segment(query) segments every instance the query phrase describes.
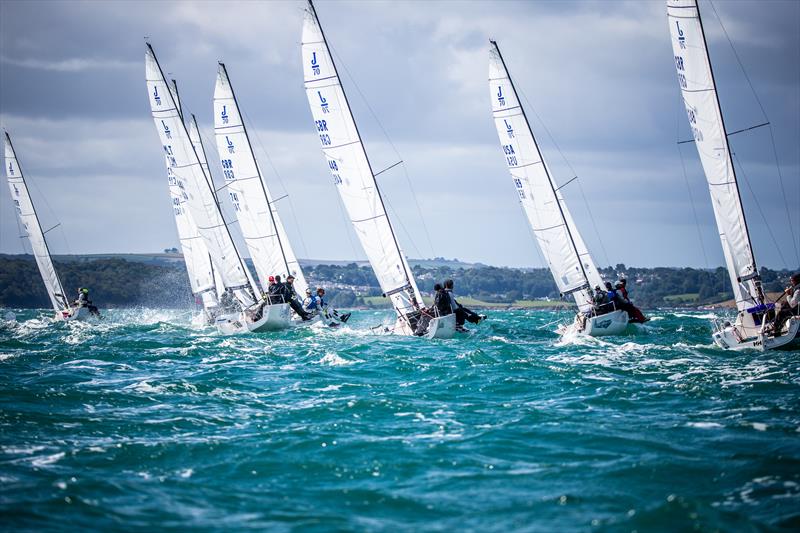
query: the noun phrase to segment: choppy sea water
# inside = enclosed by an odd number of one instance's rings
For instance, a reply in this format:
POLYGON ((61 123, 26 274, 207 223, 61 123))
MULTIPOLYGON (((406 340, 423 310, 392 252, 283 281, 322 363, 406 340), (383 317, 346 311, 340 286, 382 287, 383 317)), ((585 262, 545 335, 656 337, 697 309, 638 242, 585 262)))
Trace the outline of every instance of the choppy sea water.
POLYGON ((562 341, 554 334, 556 314, 540 311, 494 313, 470 335, 447 341, 372 335, 369 328, 389 318, 389 313, 356 311, 347 328, 339 331, 303 329, 230 338, 191 327, 191 312, 144 310, 111 310, 101 324, 51 324, 45 312, 25 311, 0 327, 0 522, 2 529, 211 529, 400 531, 405 530, 523 531, 796 530, 800 527, 800 352, 734 353, 716 349, 711 342, 708 313, 656 312, 654 321, 623 338, 562 341))

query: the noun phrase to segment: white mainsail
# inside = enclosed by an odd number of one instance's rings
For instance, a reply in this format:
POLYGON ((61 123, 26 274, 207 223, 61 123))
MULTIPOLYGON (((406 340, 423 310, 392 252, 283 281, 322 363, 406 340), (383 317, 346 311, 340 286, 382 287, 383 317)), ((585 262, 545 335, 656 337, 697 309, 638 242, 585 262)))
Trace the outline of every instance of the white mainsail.
POLYGON ((22 225, 25 229, 37 264, 53 308, 57 312, 69 309, 69 304, 51 258, 47 244, 41 227, 28 189, 14 151, 9 134, 5 132, 5 166, 7 178, 12 198, 22 225))
MULTIPOLYGON (((165 161, 167 170, 169 189, 180 244, 192 292, 196 296, 201 298, 204 308, 207 310, 218 307, 218 302, 215 277, 209 253, 186 206, 187 194, 173 171, 169 157, 165 155, 165 161)), ((170 88, 179 114, 183 117, 176 80, 172 79, 170 88)), ((191 138, 194 145, 195 140, 191 138)))
POLYGON ((581 310, 592 309, 592 286, 603 285, 603 281, 560 193, 551 178, 498 47, 492 40, 489 61, 489 87, 494 120, 507 165, 521 202, 537 241, 561 293, 572 294, 581 310))
POLYGON ((305 13, 302 37, 302 55, 305 86, 316 129, 332 176, 359 239, 384 293, 389 296, 398 315, 402 317, 418 309, 422 299, 404 255, 400 248, 389 220, 373 173, 313 5, 310 1, 305 13))
POLYGON ((743 209, 727 136, 721 111, 698 6, 696 0, 667 0, 667 11, 677 75, 689 122, 710 190, 714 212, 726 262, 738 309, 741 311, 763 302, 763 295, 743 209))
POLYGON ((146 78, 148 95, 155 124, 164 150, 176 179, 186 193, 185 204, 211 256, 212 262, 219 273, 225 287, 233 292, 242 307, 250 307, 260 295, 243 261, 237 251, 215 198, 213 189, 208 182, 172 93, 154 54, 152 47, 148 43, 146 54, 146 78))
POLYGON ((289 273, 295 277, 294 288, 299 294, 303 294, 308 286, 280 219, 277 209, 267 187, 262 178, 225 65, 219 63, 214 96, 215 135, 227 190, 243 236, 263 289, 267 289, 269 275, 281 275, 284 279, 289 273))

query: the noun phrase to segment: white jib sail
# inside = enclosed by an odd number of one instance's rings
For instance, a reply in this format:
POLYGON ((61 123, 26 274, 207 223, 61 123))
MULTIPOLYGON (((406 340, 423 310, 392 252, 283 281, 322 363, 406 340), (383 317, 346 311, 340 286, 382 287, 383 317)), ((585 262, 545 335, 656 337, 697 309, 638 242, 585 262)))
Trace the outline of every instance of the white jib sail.
MULTIPOLYGON (((197 154, 206 177, 207 182, 214 193, 215 198, 218 200, 213 180, 208 163, 204 147, 195 115, 191 113, 191 120, 189 124, 189 136, 197 154)), ((204 292, 202 296, 204 307, 208 308, 217 306, 218 302, 225 290, 223 282, 218 272, 214 267, 204 243, 202 245, 205 250, 208 260, 215 288, 215 292, 204 292)))
POLYGON ((26 231, 33 253, 52 305, 55 311, 59 311, 69 309, 69 304, 51 258, 44 235, 37 216, 26 184, 20 168, 9 135, 5 132, 5 169, 12 198, 22 225, 26 231))
POLYGON ((313 7, 309 6, 305 13, 302 37, 302 55, 305 86, 316 129, 332 176, 358 237, 383 291, 390 298, 397 313, 403 315, 413 311, 422 301, 419 291, 389 221, 371 168, 318 20, 313 12, 313 7))
POLYGON ((571 216, 562 196, 553 183, 522 108, 517 94, 496 44, 492 42, 489 58, 489 86, 493 115, 504 156, 515 187, 538 244, 561 293, 572 294, 581 310, 589 310, 592 305, 592 288, 598 285, 603 286, 603 281, 571 216))
POLYGON ((216 298, 210 300, 204 295, 208 292, 215 296, 215 286, 212 265, 208 251, 193 221, 186 205, 187 195, 184 188, 180 186, 171 167, 167 164, 169 188, 180 243, 191 287, 192 293, 203 298, 204 307, 214 307, 216 298))
POLYGON ((146 54, 146 78, 148 95, 155 124, 166 156, 177 181, 186 193, 186 203, 193 220, 211 256, 212 262, 219 272, 225 287, 233 291, 237 299, 244 308, 254 303, 254 295, 258 296, 248 271, 237 251, 215 198, 190 139, 170 89, 153 52, 148 44, 146 54))
POLYGON ((266 185, 263 181, 225 66, 219 64, 214 96, 215 135, 227 191, 243 236, 263 289, 267 289, 269 275, 280 275, 284 280, 289 273, 295 277, 294 288, 299 294, 303 294, 308 286, 280 219, 278 212, 266 185))
POLYGON ((738 309, 743 310, 756 304, 759 293, 755 283, 758 273, 749 237, 730 151, 697 4, 695 0, 667 0, 668 18, 678 80, 694 139, 709 187, 716 221, 738 309))

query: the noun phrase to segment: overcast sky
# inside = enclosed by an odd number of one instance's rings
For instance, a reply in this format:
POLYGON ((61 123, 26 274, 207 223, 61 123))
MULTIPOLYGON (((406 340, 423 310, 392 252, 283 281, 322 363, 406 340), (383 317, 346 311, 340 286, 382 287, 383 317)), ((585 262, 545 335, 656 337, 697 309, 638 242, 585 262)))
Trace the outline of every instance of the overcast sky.
MULTIPOLYGON (((411 258, 440 256, 507 266, 543 266, 504 162, 492 120, 487 84, 488 38, 497 39, 518 89, 525 95, 535 134, 558 183, 580 176, 562 190, 598 265, 622 263, 640 266, 719 266, 723 260, 700 162, 693 144, 675 145, 690 135, 675 76, 664 2, 648 2, 349 2, 319 1, 316 8, 333 49, 374 169, 405 162, 378 177, 402 246, 411 258)), ((0 5, 0 122, 10 133, 45 228, 63 223, 47 236, 54 253, 152 252, 178 245, 159 140, 151 118, 144 81, 144 37, 150 38, 164 70, 177 78, 184 107, 198 116, 207 146, 214 144, 211 111, 217 60, 225 61, 272 196, 290 195, 279 207, 296 251, 301 258, 340 259, 364 258, 346 219, 320 148, 303 88, 299 46, 304 2, 48 2, 1 0, 0 5)), ((735 56, 735 48, 770 121, 785 191, 781 191, 768 127, 731 137, 738 161, 741 192, 760 265, 797 268, 800 211, 800 1, 719 1, 700 3, 728 130, 746 128, 766 121, 735 56), (735 46, 731 49, 716 12, 735 46), (792 240, 785 204, 795 230, 792 240)), ((0 188, 0 253, 23 252, 7 186, 0 188)), ((212 173, 221 176, 212 151, 212 173)))

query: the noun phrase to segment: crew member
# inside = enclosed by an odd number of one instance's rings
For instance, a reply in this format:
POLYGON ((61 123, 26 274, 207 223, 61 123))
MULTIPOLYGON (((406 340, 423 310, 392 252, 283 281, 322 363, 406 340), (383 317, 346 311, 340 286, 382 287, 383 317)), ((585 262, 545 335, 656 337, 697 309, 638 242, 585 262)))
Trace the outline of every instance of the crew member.
MULTIPOLYGON (((310 320, 312 316, 304 310, 301 304, 298 300, 294 288, 293 283, 295 279, 293 275, 289 274, 286 279, 286 282, 282 284, 282 293, 284 300, 289 303, 291 308, 305 321, 310 320)), ((278 279, 278 276, 276 276, 276 283, 278 279)))
POLYGON ((280 276, 270 276, 269 278, 268 295, 269 303, 272 304, 284 303, 283 292, 283 288, 280 276))
POLYGON ((476 324, 487 317, 484 315, 480 315, 472 311, 458 303, 453 294, 454 283, 452 279, 449 279, 444 282, 444 290, 449 298, 454 312, 456 315, 456 329, 460 331, 466 331, 464 327, 465 321, 476 324))
POLYGON ((773 324, 773 337, 781 336, 783 326, 786 320, 792 316, 800 315, 800 273, 796 273, 790 277, 790 286, 784 290, 784 294, 787 298, 787 302, 782 302, 773 324))

